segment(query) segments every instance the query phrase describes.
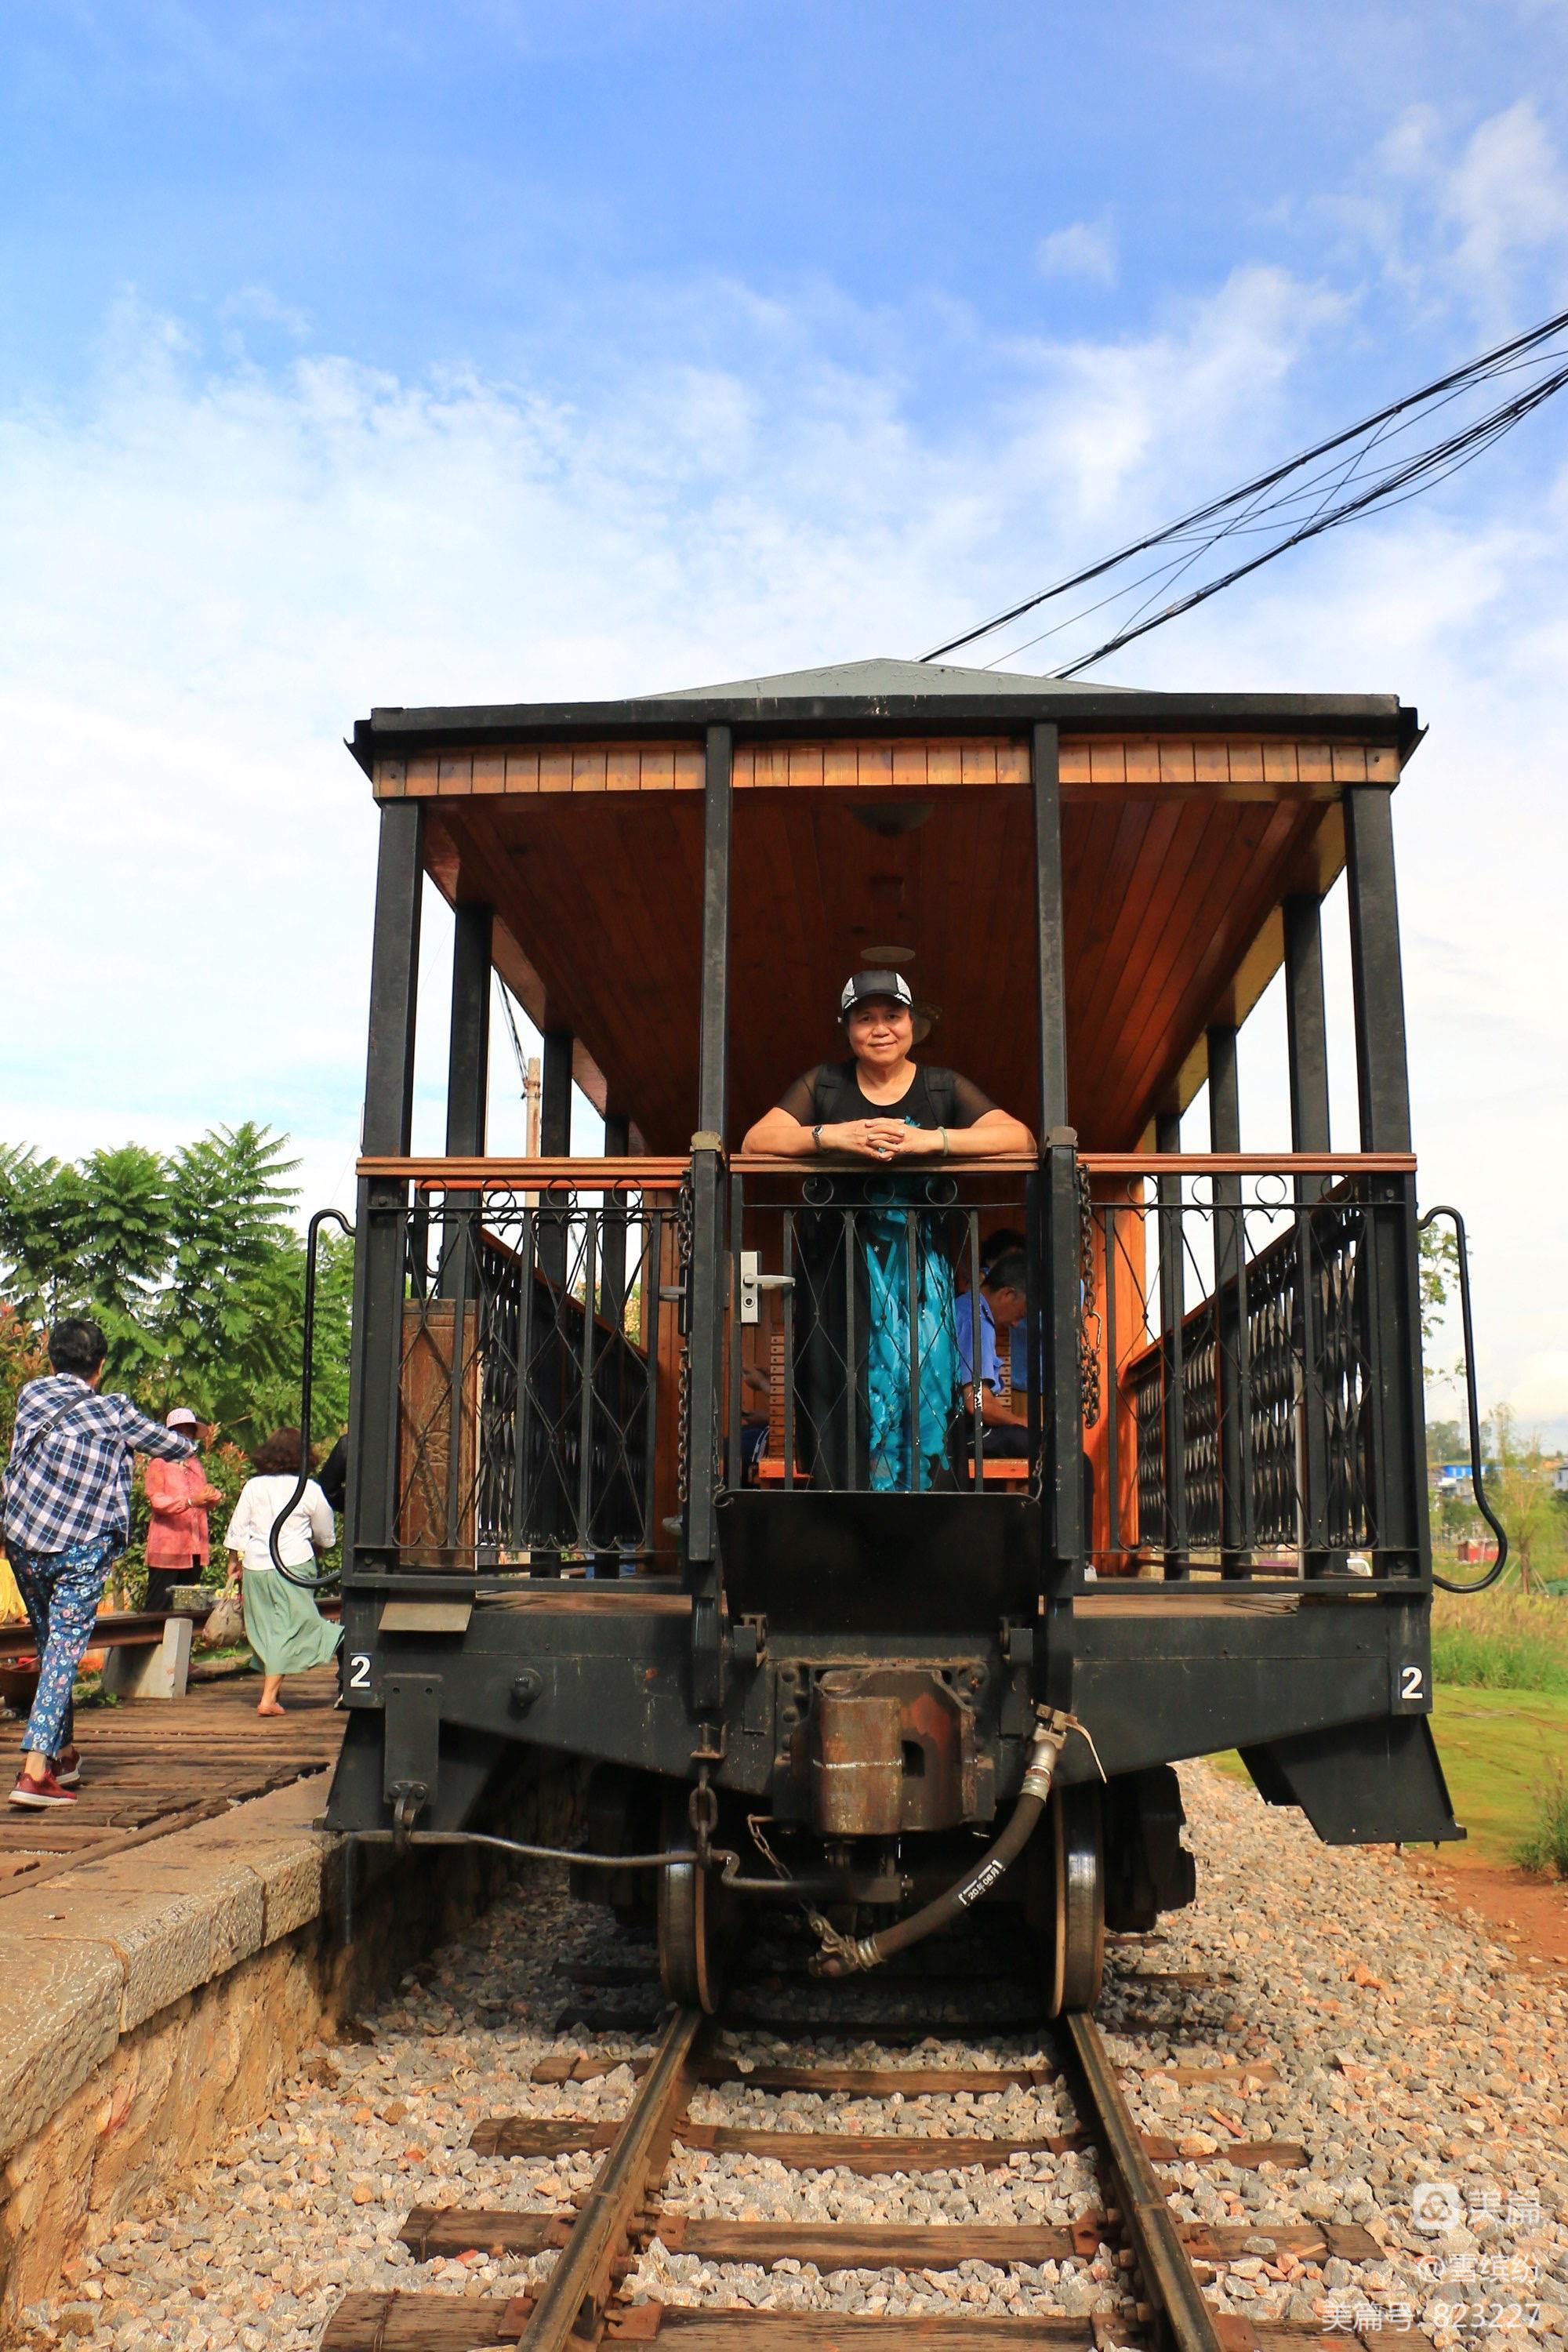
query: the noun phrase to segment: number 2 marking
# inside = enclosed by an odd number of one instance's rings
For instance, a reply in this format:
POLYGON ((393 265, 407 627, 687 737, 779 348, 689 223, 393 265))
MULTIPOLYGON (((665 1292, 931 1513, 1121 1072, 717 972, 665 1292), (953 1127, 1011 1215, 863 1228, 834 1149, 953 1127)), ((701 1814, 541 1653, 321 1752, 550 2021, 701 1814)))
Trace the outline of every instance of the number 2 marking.
POLYGON ((1425 1696, 1423 1667, 1417 1664, 1408 1664, 1402 1667, 1400 1696, 1403 1701, 1420 1702, 1425 1696))
POLYGON ((363 1689, 370 1686, 371 1659, 369 1654, 353 1654, 349 1661, 350 1670, 347 1686, 352 1689, 363 1689))

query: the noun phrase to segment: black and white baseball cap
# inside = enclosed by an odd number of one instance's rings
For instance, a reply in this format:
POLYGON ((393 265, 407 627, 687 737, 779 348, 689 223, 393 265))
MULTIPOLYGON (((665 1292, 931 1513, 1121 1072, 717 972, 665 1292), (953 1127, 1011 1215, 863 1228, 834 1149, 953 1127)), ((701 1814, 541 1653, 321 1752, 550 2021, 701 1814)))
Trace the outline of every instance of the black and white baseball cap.
POLYGON ((913 998, 908 983, 900 973, 889 970, 865 970, 857 973, 846 983, 841 995, 838 1018, 842 1024, 856 1006, 873 1000, 888 999, 913 1012, 913 998))

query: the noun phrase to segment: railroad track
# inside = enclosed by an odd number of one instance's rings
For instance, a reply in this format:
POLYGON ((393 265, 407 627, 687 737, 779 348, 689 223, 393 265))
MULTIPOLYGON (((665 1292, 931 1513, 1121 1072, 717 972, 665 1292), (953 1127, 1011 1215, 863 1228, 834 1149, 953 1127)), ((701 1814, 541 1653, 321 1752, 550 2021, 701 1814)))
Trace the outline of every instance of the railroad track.
MULTIPOLYGON (((1052 2062, 994 2066, 845 2065, 812 2054, 811 2042, 1011 2037, 1020 2027, 1002 2019, 935 2017, 924 2025, 844 2017, 745 2017, 743 2023, 805 2045, 783 2063, 741 2062, 718 2045, 742 2020, 678 2009, 663 2026, 651 2058, 559 2053, 538 2063, 533 2082, 569 2086, 631 2063, 638 2077, 629 2110, 618 2122, 496 2116, 477 2125, 469 2145, 479 2155, 525 2159, 593 2151, 601 2160, 575 2214, 416 2207, 400 2233, 417 2262, 478 2251, 515 2257, 553 2252, 557 2259, 537 2292, 507 2299, 426 2291, 350 2294, 324 2332, 321 2352, 468 2352, 517 2342, 524 2352, 574 2352, 659 2337, 674 2352, 842 2352, 882 2331, 892 2352, 900 2336, 934 2352, 1026 2341, 1103 2352, 1120 2344, 1167 2352, 1300 2352, 1324 2339, 1318 2326, 1259 2324, 1213 2310, 1204 2295, 1200 2266, 1238 2257, 1259 2225, 1183 2223, 1173 2211, 1157 2168, 1178 2159, 1174 2144, 1138 2127, 1104 2038, 1089 2017, 1069 2017, 1050 2029, 1052 2062), (1094 2151, 1103 2198, 1067 2227, 699 2219, 663 2202, 662 2185, 675 2147, 774 2160, 796 2172, 834 2169, 862 2176, 921 2175, 1094 2151), (668 2253, 726 2265, 930 2274, 976 2263, 1002 2270, 1072 2259, 1106 2263, 1136 2296, 1132 2313, 1005 2316, 971 2312, 862 2315, 835 2310, 764 2309, 626 2299, 624 2286, 655 2237, 668 2253), (830 2132, 718 2124, 692 2118, 691 2104, 705 2087, 739 2084, 767 2097, 802 2092, 851 2103, 1067 2088, 1075 2116, 1070 2127, 1010 2137, 830 2132)), ((1375 2260, 1382 2251, 1363 2229, 1350 2225, 1268 2223, 1268 2238, 1300 2259, 1375 2260)), ((1271 2140, 1226 2145, 1227 2164, 1290 2168, 1306 2162, 1300 2146, 1271 2140)), ((578 2008, 565 2016, 622 2032, 639 2021, 578 2008)), ((587 1971, 591 1982, 629 1984, 632 1971, 587 1971)), ((920 1974, 897 1979, 901 1994, 921 1993, 920 1974)))

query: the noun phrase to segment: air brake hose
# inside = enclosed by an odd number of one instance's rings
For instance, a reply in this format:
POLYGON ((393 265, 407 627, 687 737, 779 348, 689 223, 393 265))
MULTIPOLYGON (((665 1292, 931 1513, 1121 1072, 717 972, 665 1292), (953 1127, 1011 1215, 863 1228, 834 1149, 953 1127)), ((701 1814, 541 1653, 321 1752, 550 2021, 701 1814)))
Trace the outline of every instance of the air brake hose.
POLYGON ((917 1912, 867 1938, 843 1937, 820 1914, 811 1914, 811 1923, 823 1946, 809 1966, 814 1976, 836 1979, 873 1969, 951 1924, 994 1886, 1022 1853, 1044 1814, 1057 1766, 1070 1730, 1080 1727, 1074 1717, 1060 1710, 1042 1708, 1019 1795, 1005 1828, 980 1859, 951 1887, 917 1912))

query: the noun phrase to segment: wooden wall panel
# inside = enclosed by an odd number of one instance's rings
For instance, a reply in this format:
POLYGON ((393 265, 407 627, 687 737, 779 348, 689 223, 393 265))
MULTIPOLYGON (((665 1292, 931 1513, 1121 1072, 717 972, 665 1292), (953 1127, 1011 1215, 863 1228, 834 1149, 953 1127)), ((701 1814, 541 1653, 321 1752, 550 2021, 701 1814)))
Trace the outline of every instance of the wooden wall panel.
MULTIPOLYGON (((1060 779, 1068 798, 1136 787, 1235 797, 1331 797, 1344 783, 1398 781, 1398 753, 1393 747, 1268 739, 1067 735, 1060 745, 1060 779)), ((378 797, 700 791, 704 779, 701 744, 613 742, 450 751, 377 761, 374 786, 378 797)), ((1021 736, 764 741, 742 740, 734 748, 733 781, 736 790, 842 789, 915 794, 942 787, 1020 785, 1028 782, 1028 742, 1021 736)))

